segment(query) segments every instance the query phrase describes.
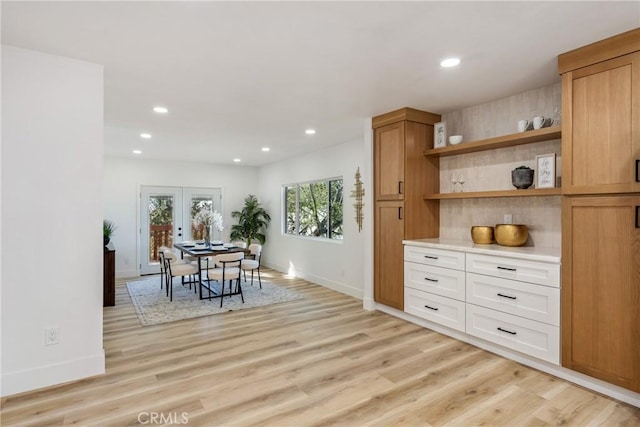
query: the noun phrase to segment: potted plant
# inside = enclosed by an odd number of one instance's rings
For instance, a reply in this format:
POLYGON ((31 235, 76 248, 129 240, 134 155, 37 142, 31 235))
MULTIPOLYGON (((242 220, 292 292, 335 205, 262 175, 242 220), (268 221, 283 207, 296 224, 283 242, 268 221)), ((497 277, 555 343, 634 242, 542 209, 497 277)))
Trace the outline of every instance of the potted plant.
POLYGON ((267 239, 262 230, 267 227, 271 218, 265 209, 260 206, 260 203, 254 195, 249 195, 244 201, 244 208, 240 211, 232 211, 231 216, 238 219, 238 224, 231 225, 231 232, 230 237, 232 241, 237 240, 241 240, 246 241, 248 247, 253 240, 257 240, 262 246, 267 239))
POLYGON ((512 184, 518 189, 527 189, 533 184, 534 170, 526 166, 520 166, 512 170, 512 184))
POLYGON ((108 220, 103 220, 103 228, 104 242, 104 246, 107 246, 110 241, 110 237, 114 232, 117 227, 116 227, 112 221, 108 220))

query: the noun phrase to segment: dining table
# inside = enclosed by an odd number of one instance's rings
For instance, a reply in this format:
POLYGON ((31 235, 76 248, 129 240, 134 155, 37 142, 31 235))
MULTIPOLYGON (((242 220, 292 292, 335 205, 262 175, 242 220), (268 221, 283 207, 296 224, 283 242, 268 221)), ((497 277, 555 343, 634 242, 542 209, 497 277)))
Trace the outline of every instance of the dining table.
POLYGON ((209 243, 199 244, 195 242, 183 242, 179 243, 175 243, 173 247, 180 251, 182 260, 185 254, 197 259, 198 265, 198 290, 199 300, 208 299, 211 297, 203 298, 202 293, 203 286, 205 288, 213 294, 212 298, 216 298, 221 296, 217 291, 210 286, 209 280, 207 277, 206 284, 202 277, 202 258, 206 258, 222 254, 237 252, 247 252, 247 250, 229 243, 209 243))

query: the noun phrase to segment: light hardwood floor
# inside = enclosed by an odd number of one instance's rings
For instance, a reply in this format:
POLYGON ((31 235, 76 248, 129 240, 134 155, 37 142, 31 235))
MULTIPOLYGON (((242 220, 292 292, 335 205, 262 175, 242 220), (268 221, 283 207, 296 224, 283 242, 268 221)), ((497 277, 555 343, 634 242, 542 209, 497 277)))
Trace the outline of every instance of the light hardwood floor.
POLYGON ((640 426, 640 410, 426 329, 379 312, 364 312, 361 301, 299 279, 290 279, 277 272, 266 269, 264 276, 270 281, 305 293, 305 299, 265 307, 146 327, 141 327, 123 282, 117 286, 116 306, 104 309, 104 345, 107 362, 106 375, 2 399, 1 426, 26 425, 51 425, 122 426, 139 424, 154 425, 152 421, 195 426, 301 426, 340 425, 349 426, 432 425, 471 426, 475 425, 514 426, 574 425, 579 426, 640 426))

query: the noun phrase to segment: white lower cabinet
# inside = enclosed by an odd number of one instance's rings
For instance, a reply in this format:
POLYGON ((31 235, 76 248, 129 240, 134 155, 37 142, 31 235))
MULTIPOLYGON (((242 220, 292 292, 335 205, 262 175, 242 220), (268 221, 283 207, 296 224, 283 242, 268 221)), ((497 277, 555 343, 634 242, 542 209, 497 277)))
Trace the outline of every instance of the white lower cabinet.
POLYGON ((405 288, 405 312, 463 332, 465 331, 465 304, 464 302, 440 296, 426 292, 410 288, 405 288))
POLYGON ((404 294, 404 306, 407 313, 504 347, 556 364, 560 362, 560 268, 559 257, 531 256, 524 252, 515 256, 512 249, 500 256, 500 249, 495 249, 496 254, 476 253, 474 248, 464 248, 453 250, 410 245, 405 241, 404 294))
POLYGON ((553 363, 559 364, 560 353, 559 344, 559 328, 554 326, 478 306, 466 304, 466 333, 553 363))
POLYGON ((459 300, 465 302, 465 272, 446 268, 437 267, 410 262, 404 262, 404 274, 405 286, 416 289, 459 300))
POLYGON ((544 286, 470 273, 466 273, 466 302, 553 325, 559 326, 560 316, 560 288, 544 286))

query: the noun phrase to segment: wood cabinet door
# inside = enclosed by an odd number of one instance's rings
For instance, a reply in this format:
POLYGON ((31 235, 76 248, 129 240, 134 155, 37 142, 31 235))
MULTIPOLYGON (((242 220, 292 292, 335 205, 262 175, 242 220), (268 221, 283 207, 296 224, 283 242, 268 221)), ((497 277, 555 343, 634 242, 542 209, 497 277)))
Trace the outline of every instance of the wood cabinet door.
POLYGON ((402 241, 404 237, 404 202, 377 202, 375 210, 374 265, 374 301, 400 310, 404 310, 403 245, 402 241))
POLYGON ((640 390, 640 195, 627 196, 565 197, 563 201, 562 272, 562 364, 566 367, 635 391, 640 390))
POLYGON ((402 121, 375 129, 374 140, 374 178, 375 200, 404 200, 404 194, 405 134, 405 122, 402 121))
POLYGON ((563 75, 563 94, 562 187, 565 194, 623 193, 640 191, 640 51, 569 72, 563 75))

